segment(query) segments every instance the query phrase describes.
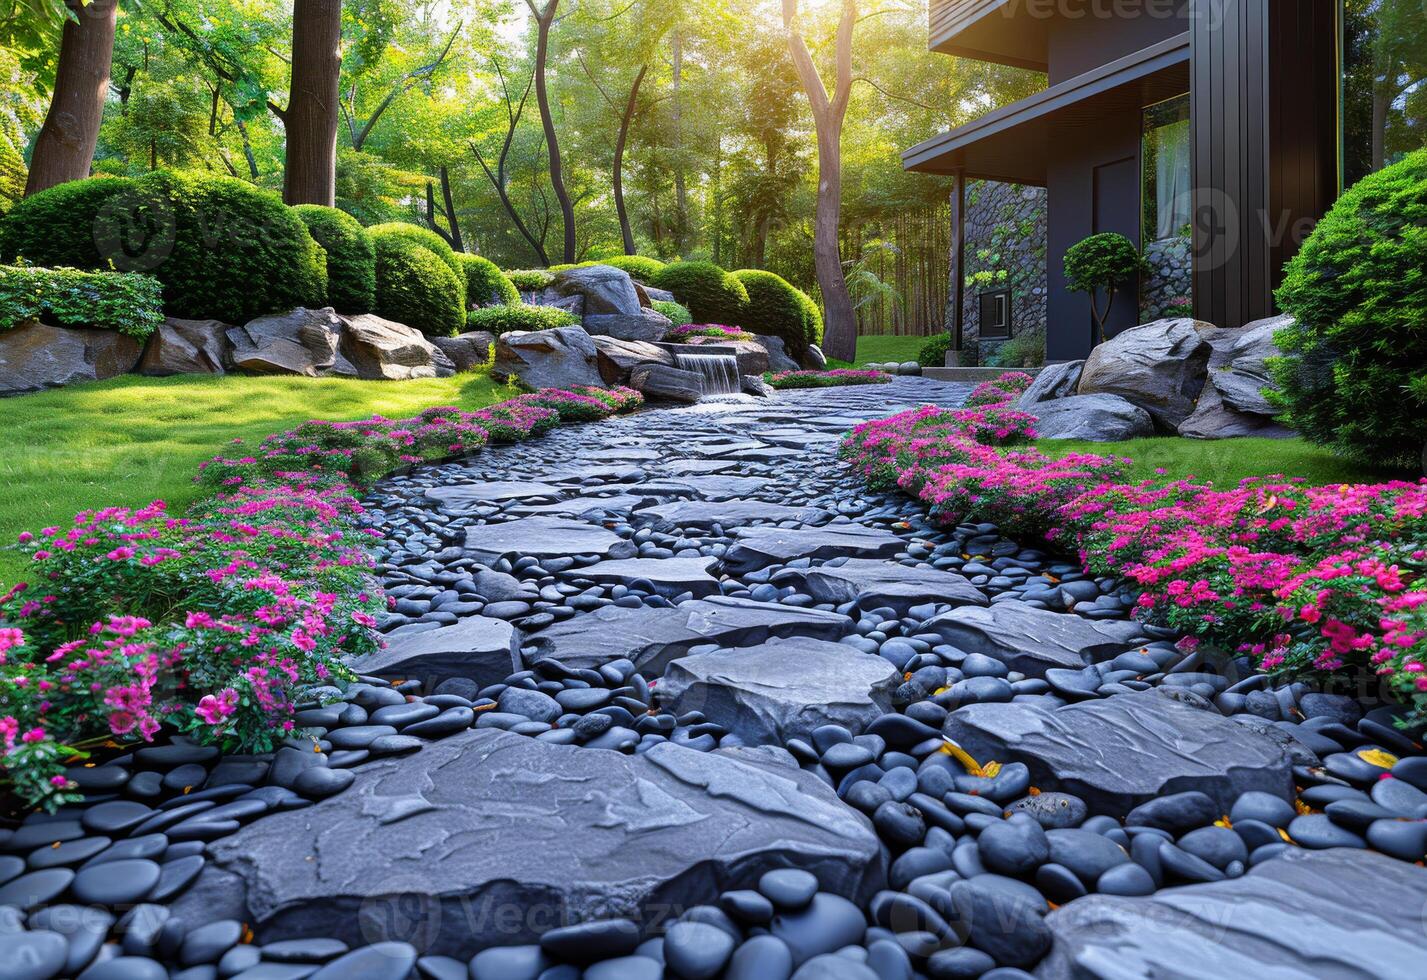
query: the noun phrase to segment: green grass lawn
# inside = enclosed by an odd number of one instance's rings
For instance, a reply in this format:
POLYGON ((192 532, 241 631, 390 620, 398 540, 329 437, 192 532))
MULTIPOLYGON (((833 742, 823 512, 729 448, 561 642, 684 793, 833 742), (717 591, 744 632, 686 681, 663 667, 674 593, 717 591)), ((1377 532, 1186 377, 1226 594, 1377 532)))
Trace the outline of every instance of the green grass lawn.
POLYGON ((874 336, 859 336, 857 343, 857 359, 855 365, 839 361, 829 361, 829 367, 861 367, 871 363, 875 363, 915 361, 921 348, 930 338, 922 336, 907 336, 878 335, 874 336))
POLYGON ((1191 476, 1229 487, 1245 477, 1279 474, 1291 477, 1301 477, 1316 485, 1350 482, 1377 482, 1397 478, 1411 479, 1414 474, 1374 469, 1341 459, 1301 439, 1247 438, 1211 441, 1166 437, 1152 437, 1113 443, 1097 443, 1069 440, 1039 440, 1037 447, 1055 457, 1076 451, 1128 457, 1135 461, 1130 473, 1133 480, 1156 477, 1156 468, 1162 468, 1174 477, 1191 476))
POLYGON ((4 420, 0 439, 0 593, 22 574, 25 559, 10 547, 20 532, 69 522, 77 511, 107 505, 138 505, 162 498, 176 511, 193 501, 196 489, 191 481, 200 462, 220 451, 235 438, 253 441, 311 419, 354 419, 376 414, 399 418, 439 404, 476 408, 516 394, 516 389, 497 385, 482 371, 443 379, 389 382, 289 377, 193 376, 150 378, 131 376, 0 400, 4 420))

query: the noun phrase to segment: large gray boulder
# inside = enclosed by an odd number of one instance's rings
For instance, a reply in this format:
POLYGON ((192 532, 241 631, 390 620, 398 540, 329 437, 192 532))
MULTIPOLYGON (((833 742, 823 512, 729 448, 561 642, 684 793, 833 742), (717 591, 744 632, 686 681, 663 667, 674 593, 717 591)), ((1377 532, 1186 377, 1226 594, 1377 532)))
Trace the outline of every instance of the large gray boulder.
POLYGON ((344 323, 331 307, 314 310, 299 307, 289 312, 256 318, 241 326, 231 328, 225 333, 231 346, 230 358, 235 369, 256 374, 291 374, 313 377, 329 375, 356 376, 357 370, 338 349, 344 323))
POLYGON ((1240 878, 1164 889, 1142 899, 1096 895, 1080 898, 1051 913, 1045 921, 1053 936, 1053 948, 1034 973, 1045 980, 1182 977, 1250 978, 1297 977, 1415 980, 1423 974, 1423 910, 1427 905, 1427 870, 1369 851, 1342 848, 1318 851, 1292 848, 1273 860, 1261 861, 1240 878))
POLYGON ((549 289, 559 296, 580 296, 584 298, 583 313, 586 317, 612 314, 637 315, 642 307, 632 279, 626 272, 606 264, 569 269, 556 273, 549 289))
POLYGON ((163 376, 185 374, 223 374, 228 356, 228 344, 226 333, 231 327, 217 320, 188 320, 167 318, 148 339, 137 369, 138 373, 151 376, 163 376))
POLYGON ((659 364, 673 366, 673 355, 663 348, 653 343, 636 340, 624 340, 606 335, 592 335, 592 340, 597 350, 599 371, 605 382, 611 385, 622 385, 628 383, 631 371, 640 364, 659 364))
POLYGON ((632 314, 586 314, 581 324, 590 335, 604 335, 626 340, 654 342, 662 340, 672 325, 672 320, 652 308, 642 308, 632 314))
POLYGON ((1238 329, 1207 328, 1200 332, 1212 348, 1206 384, 1193 414, 1179 426, 1178 434, 1190 438, 1213 439, 1249 436, 1284 438, 1294 435, 1293 431, 1276 422, 1274 416, 1277 410, 1268 400, 1264 391, 1275 387, 1266 365, 1267 359, 1281 353, 1273 341, 1274 332, 1291 322, 1291 317, 1281 316, 1248 324, 1238 329))
POLYGON ((629 385, 650 400, 690 404, 697 402, 704 394, 703 377, 697 373, 664 364, 646 363, 635 366, 630 372, 629 385))
POLYGON ((1071 614, 1042 609, 1024 602, 1011 600, 984 606, 962 606, 929 620, 922 631, 939 635, 946 642, 968 653, 981 653, 1001 661, 1011 669, 1036 677, 1043 677, 1047 669, 1081 669, 1100 660, 1113 658, 1144 638, 1137 624, 1122 620, 1093 620, 1071 614))
POLYGON ((840 604, 855 601, 861 609, 891 608, 904 615, 913 606, 931 603, 940 603, 956 606, 989 604, 986 596, 962 575, 924 565, 909 566, 891 561, 871 559, 850 559, 843 563, 779 570, 770 581, 780 587, 791 585, 820 603, 840 604))
POLYGON ((452 363, 456 372, 465 372, 477 369, 490 361, 492 348, 495 343, 495 336, 487 331, 467 331, 452 337, 429 337, 430 342, 443 352, 452 363))
POLYGON ((1017 408, 1029 411, 1031 406, 1055 399, 1063 398, 1075 394, 1085 363, 1082 359, 1044 366, 1036 375, 1032 383, 1018 400, 1017 408))
POLYGON ((768 371, 779 372, 797 370, 800 366, 797 362, 787 351, 782 338, 770 335, 753 334, 753 340, 767 352, 769 364, 768 371))
POLYGON ((1144 409, 1117 395, 1096 394, 1092 395, 1072 395, 1023 407, 1038 420, 1034 427, 1039 438, 1070 439, 1100 442, 1115 442, 1152 435, 1155 431, 1153 419, 1144 409))
POLYGON ((550 659, 571 667, 597 667, 620 658, 631 659, 642 674, 660 675, 670 662, 701 646, 742 647, 793 636, 834 641, 850 632, 853 621, 841 614, 724 596, 712 596, 706 599, 688 601, 671 608, 609 606, 561 621, 524 639, 521 650, 528 666, 550 659))
POLYGON ((482 729, 463 732, 409 755, 364 764, 349 790, 301 811, 272 813, 209 845, 207 864, 193 885, 171 908, 190 930, 221 918, 248 923, 258 943, 325 935, 357 946, 390 939, 410 942, 424 953, 467 958, 485 947, 535 942, 547 929, 583 921, 630 917, 651 927, 667 912, 706 902, 724 888, 746 887, 772 868, 799 867, 817 876, 822 889, 865 902, 885 880, 883 849, 865 816, 839 802, 822 780, 762 753, 745 750, 705 753, 666 743, 638 756, 547 743, 502 731, 482 729))
POLYGON ((498 381, 515 376, 532 388, 565 387, 580 385, 605 386, 598 367, 598 351, 588 333, 579 326, 568 326, 536 331, 520 331, 503 334, 497 341, 492 374, 498 381))
POLYGON ((796 637, 738 649, 725 649, 683 657, 670 663, 656 689, 660 703, 680 714, 699 710, 711 721, 724 725, 748 744, 783 744, 791 738, 809 739, 816 728, 826 724, 841 725, 858 734, 892 707, 892 694, 902 677, 887 659, 863 652, 845 644, 796 637))
POLYGON ((420 679, 425 690, 430 691, 443 681, 455 677, 472 679, 481 687, 501 682, 521 668, 518 634, 507 621, 482 616, 471 616, 437 629, 398 630, 387 636, 384 649, 350 660, 350 666, 360 674, 392 679, 420 679))
POLYGON ((107 379, 133 370, 140 358, 140 343, 133 338, 113 331, 58 327, 31 321, 0 332, 0 395, 16 394, 80 382, 107 379))
POLYGON ((1087 802, 1092 813, 1124 817, 1131 809, 1158 797, 1188 791, 1203 792, 1227 813, 1234 800, 1247 791, 1262 791, 1289 801, 1293 799, 1292 762, 1282 744, 1211 710, 1189 706, 1151 689, 1052 708, 1030 702, 976 703, 954 710, 943 724, 943 733, 981 762, 1022 762, 1030 769, 1032 785, 1078 795, 1087 802))
POLYGON ((1085 362, 1077 391, 1080 395, 1107 394, 1120 396, 1146 410, 1164 432, 1173 432, 1193 411, 1195 402, 1205 382, 1210 346, 1200 335, 1201 322, 1186 318, 1157 320, 1126 330, 1095 348, 1085 362))
POLYGON ((770 350, 756 339, 720 339, 710 339, 708 345, 733 349, 737 363, 737 369, 740 375, 761 377, 771 369, 770 350))
POLYGON ((441 355, 438 348, 416 329, 372 314, 341 316, 340 351, 356 369, 359 377, 369 380, 407 380, 435 377, 452 372, 440 370, 441 355))

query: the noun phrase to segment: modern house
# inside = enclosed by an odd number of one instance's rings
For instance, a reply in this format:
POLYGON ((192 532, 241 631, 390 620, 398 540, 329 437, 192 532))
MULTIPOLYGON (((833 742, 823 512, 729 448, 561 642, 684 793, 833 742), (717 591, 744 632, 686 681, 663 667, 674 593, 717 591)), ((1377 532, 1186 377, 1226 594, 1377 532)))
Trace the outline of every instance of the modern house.
MULTIPOLYGON (((1233 327, 1274 314, 1272 292, 1304 237, 1345 186, 1427 141, 1427 4, 1422 0, 930 0, 930 46, 934 51, 1044 72, 1045 89, 924 142, 902 154, 906 169, 958 176, 953 203, 953 294, 986 289, 986 296, 963 295, 949 303, 954 348, 961 349, 970 316, 982 337, 1016 330, 1017 313, 1033 302, 985 276, 968 282, 965 237, 967 181, 986 180, 1044 188, 1046 219, 1043 313, 1050 361, 1085 356, 1094 336, 1088 296, 1068 291, 1061 267, 1066 248, 1092 233, 1115 231, 1127 236, 1153 260, 1150 278, 1179 276, 1188 287, 1178 309, 1221 326, 1233 327)), ((1110 332, 1134 325, 1140 312, 1132 294, 1112 311, 1110 332)), ((1137 290, 1165 289, 1164 283, 1144 282, 1137 290)))

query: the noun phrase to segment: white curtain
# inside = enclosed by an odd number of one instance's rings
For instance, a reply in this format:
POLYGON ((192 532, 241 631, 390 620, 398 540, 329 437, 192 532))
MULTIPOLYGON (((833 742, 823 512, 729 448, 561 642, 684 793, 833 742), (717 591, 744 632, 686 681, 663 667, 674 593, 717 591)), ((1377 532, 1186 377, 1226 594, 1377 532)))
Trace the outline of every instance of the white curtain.
POLYGON ((1191 214, 1190 167, 1190 124, 1188 120, 1181 120, 1162 127, 1157 130, 1156 183, 1157 225, 1156 240, 1176 237, 1189 222, 1191 214))

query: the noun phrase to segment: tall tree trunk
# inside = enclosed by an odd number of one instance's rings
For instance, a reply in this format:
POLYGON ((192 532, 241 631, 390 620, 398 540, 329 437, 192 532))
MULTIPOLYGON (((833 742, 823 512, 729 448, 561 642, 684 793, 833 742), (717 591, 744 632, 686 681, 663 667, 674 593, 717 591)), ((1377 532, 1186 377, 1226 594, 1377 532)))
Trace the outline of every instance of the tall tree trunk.
POLYGON ((632 84, 621 120, 617 137, 613 165, 613 192, 617 214, 622 236, 625 255, 636 255, 636 246, 625 203, 623 188, 623 161, 629 129, 634 115, 639 90, 647 72, 648 64, 641 66, 632 84))
POLYGON ((442 164, 438 169, 438 178, 441 189, 442 203, 439 209, 436 203, 433 183, 428 180, 426 187, 426 218, 428 226, 446 242, 454 251, 459 253, 465 250, 458 217, 454 205, 452 189, 448 167, 442 164), (438 214, 445 217, 448 228, 444 229, 436 221, 438 214))
POLYGON ((688 250, 689 221, 682 124, 682 81, 683 55, 682 32, 677 28, 671 38, 672 86, 672 124, 674 148, 675 225, 674 229, 676 248, 682 257, 688 250))
POLYGON ((335 200, 336 137, 339 119, 341 0, 294 0, 290 94, 284 121, 286 132, 286 162, 284 178, 284 201, 290 205, 311 204, 334 206, 335 200))
POLYGON ((814 243, 815 269, 824 304, 825 330, 823 348, 828 357, 848 361, 855 360, 857 338, 855 312, 846 283, 838 248, 841 200, 841 170, 840 137, 852 86, 852 33, 858 18, 856 0, 844 0, 836 35, 835 54, 835 88, 830 98, 801 34, 797 0, 782 0, 783 20, 794 65, 812 108, 818 145, 818 181, 814 243))
POLYGON ((118 0, 93 0, 86 6, 78 0, 67 0, 67 5, 76 19, 66 21, 63 27, 54 90, 47 116, 35 143, 25 193, 30 195, 65 182, 89 176, 97 143, 110 76, 118 0))
POLYGON ((551 184, 560 207, 564 229, 563 242, 563 263, 576 262, 576 230, 573 203, 564 183, 561 155, 549 102, 546 79, 550 29, 560 0, 548 0, 543 10, 535 8, 534 0, 526 0, 537 24, 537 41, 535 67, 535 88, 547 151, 551 184))

